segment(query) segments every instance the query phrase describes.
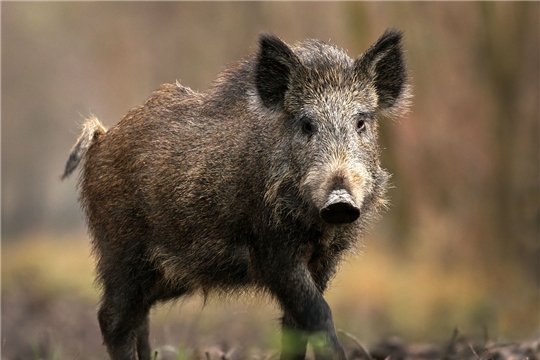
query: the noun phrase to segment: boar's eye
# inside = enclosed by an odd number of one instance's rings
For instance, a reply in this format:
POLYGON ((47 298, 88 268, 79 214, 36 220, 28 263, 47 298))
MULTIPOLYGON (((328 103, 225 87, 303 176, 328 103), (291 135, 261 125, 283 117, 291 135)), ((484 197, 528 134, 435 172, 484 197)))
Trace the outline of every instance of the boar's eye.
POLYGON ((358 114, 357 115, 356 130, 359 134, 364 132, 366 129, 368 120, 373 119, 374 115, 373 113, 369 112, 362 112, 358 114))
POLYGON ((316 131, 316 127, 314 123, 310 119, 306 117, 302 117, 301 121, 301 125, 303 133, 307 135, 311 135, 315 133, 316 131))
POLYGON ((365 120, 361 119, 360 118, 357 122, 356 127, 356 131, 359 133, 365 132, 366 126, 365 120))

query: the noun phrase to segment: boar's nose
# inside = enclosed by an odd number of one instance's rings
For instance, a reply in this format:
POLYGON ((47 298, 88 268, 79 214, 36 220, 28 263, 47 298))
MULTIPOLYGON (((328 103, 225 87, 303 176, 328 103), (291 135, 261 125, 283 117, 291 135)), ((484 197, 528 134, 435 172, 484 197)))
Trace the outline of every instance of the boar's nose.
POLYGON ((340 189, 331 192, 325 205, 320 211, 321 218, 326 222, 332 224, 344 224, 353 222, 360 216, 360 210, 356 205, 351 195, 346 190, 340 189))

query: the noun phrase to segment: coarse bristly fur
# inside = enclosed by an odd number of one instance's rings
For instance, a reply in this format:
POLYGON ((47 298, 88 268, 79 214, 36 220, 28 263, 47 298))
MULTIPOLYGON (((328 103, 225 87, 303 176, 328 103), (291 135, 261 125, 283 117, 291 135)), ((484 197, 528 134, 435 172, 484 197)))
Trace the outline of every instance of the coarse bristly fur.
POLYGON ((94 139, 102 135, 106 132, 106 129, 96 117, 92 116, 86 120, 82 127, 84 128, 76 143, 73 147, 65 167, 65 171, 61 177, 62 180, 66 179, 78 166, 80 162, 85 156, 88 149, 94 139))
POLYGON ((360 237, 386 204, 385 192, 389 175, 380 167, 377 135, 378 119, 398 116, 407 109, 410 93, 401 44, 401 32, 391 30, 384 33, 364 54, 353 60, 342 49, 318 40, 309 40, 290 46, 274 35, 261 34, 258 53, 229 67, 221 73, 207 92, 198 93, 177 83, 164 85, 141 106, 134 109, 107 132, 96 118, 89 119, 70 155, 63 177, 67 177, 81 163, 80 200, 85 211, 97 261, 97 278, 103 289, 98 319, 107 351, 112 359, 150 359, 149 330, 149 310, 154 304, 195 293, 228 293, 255 288, 269 293, 283 311, 283 345, 281 359, 303 359, 308 341, 312 344, 317 359, 345 359, 346 355, 337 338, 330 309, 323 295, 343 256, 356 248, 360 237))

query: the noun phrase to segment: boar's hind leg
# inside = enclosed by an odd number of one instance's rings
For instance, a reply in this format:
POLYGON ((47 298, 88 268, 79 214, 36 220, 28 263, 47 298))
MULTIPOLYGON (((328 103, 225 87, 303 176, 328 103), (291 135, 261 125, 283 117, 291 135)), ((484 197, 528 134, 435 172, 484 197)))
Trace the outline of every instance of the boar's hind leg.
POLYGON ((149 326, 149 311, 152 304, 145 301, 142 291, 138 289, 136 284, 130 285, 126 283, 114 289, 106 286, 102 301, 101 307, 98 313, 98 318, 104 342, 111 359, 116 360, 150 360, 150 347, 148 338, 149 326))

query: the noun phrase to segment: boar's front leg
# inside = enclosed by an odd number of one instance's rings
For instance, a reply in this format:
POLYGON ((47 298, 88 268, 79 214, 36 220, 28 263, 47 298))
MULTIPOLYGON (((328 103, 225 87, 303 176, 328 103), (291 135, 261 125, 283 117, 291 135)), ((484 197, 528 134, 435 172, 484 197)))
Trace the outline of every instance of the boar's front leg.
POLYGON ((315 285, 308 270, 303 265, 297 264, 287 269, 281 266, 282 274, 276 274, 279 281, 271 291, 278 300, 284 312, 284 319, 291 317, 289 321, 284 322, 284 336, 290 337, 284 339, 281 359, 303 359, 305 356, 307 335, 313 347, 316 360, 342 360, 347 358, 337 338, 330 308, 315 285))
POLYGON ((337 338, 330 308, 319 291, 306 265, 290 256, 279 251, 262 251, 258 254, 264 256, 257 256, 257 264, 261 266, 259 275, 263 284, 278 301, 284 312, 283 321, 283 328, 284 334, 282 348, 281 360, 298 359, 305 359, 306 341, 307 337, 313 347, 316 360, 346 360, 346 355, 337 338))
POLYGON ((291 315, 285 310, 282 319, 282 347, 281 360, 304 360, 308 341, 308 337, 306 333, 302 331, 297 323, 291 315))

